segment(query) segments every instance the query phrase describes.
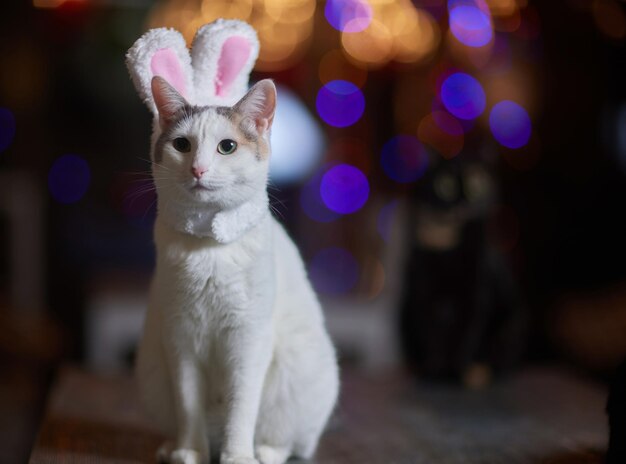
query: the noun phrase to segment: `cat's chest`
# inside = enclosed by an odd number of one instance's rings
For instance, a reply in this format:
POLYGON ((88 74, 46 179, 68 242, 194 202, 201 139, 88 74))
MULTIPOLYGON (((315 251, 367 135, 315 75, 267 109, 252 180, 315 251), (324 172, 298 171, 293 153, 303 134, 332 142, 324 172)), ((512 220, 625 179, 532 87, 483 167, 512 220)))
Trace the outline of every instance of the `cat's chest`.
POLYGON ((237 242, 226 244, 217 244, 209 240, 177 236, 157 243, 158 254, 157 279, 172 295, 185 310, 211 311, 215 312, 223 308, 241 308, 250 304, 264 285, 264 281, 270 274, 267 264, 270 251, 259 238, 261 234, 250 234, 237 242))
POLYGON ((193 249, 173 245, 166 253, 163 272, 171 279, 174 290, 191 304, 195 302, 202 306, 209 304, 213 306, 229 303, 236 304, 243 298, 248 291, 250 273, 254 272, 254 261, 245 248, 239 245, 221 246, 217 247, 211 246, 193 249))

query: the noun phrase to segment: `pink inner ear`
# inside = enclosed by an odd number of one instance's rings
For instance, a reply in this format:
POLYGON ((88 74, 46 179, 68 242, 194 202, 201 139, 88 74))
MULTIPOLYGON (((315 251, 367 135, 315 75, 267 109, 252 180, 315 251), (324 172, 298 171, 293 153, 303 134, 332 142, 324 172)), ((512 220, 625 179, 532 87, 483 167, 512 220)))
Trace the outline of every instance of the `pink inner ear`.
POLYGON ((239 36, 235 36, 227 39, 223 44, 220 57, 218 63, 218 69, 215 84, 215 92, 217 96, 226 96, 232 84, 247 61, 251 52, 251 46, 246 38, 239 36))
POLYGON ((151 67, 153 75, 162 77, 179 92, 182 96, 186 96, 186 92, 185 77, 178 58, 175 52, 170 48, 165 48, 157 51, 152 58, 151 63, 151 67))

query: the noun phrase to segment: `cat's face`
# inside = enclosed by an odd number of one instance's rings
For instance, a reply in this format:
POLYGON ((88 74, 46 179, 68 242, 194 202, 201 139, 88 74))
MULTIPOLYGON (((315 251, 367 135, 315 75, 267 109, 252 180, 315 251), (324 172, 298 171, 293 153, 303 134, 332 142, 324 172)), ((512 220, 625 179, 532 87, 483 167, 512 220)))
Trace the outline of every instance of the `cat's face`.
POLYGON ((269 136, 276 103, 276 89, 270 80, 259 81, 234 107, 218 107, 214 106, 200 107, 191 106, 163 79, 155 77, 152 84, 153 96, 159 112, 159 123, 161 132, 155 144, 153 156, 153 176, 160 199, 181 204, 198 204, 220 209, 236 207, 266 188, 270 153, 269 136))

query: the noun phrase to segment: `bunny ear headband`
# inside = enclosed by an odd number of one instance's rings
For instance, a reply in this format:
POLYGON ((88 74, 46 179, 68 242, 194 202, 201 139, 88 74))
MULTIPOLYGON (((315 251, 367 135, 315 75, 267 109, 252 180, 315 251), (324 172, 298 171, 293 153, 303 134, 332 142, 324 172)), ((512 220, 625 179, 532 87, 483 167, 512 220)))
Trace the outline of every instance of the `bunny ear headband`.
POLYGON ((162 77, 193 105, 232 105, 247 92, 249 76, 259 52, 259 43, 255 30, 243 21, 220 19, 214 22, 201 27, 194 38, 191 50, 187 48, 185 40, 179 32, 172 29, 162 28, 150 30, 137 40, 127 53, 127 65, 137 91, 144 102, 155 116, 157 112, 151 89, 151 81, 154 76, 162 77))

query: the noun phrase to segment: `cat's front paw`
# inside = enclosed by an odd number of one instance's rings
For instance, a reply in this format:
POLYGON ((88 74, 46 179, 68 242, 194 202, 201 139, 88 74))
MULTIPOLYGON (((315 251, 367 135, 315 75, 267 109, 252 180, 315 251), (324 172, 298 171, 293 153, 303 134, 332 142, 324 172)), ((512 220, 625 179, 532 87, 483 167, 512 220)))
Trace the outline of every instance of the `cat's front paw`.
POLYGON ((259 464, 259 461, 252 457, 232 455, 225 453, 221 453, 220 464, 259 464))
POLYGON ((168 464, 208 464, 209 460, 208 458, 204 459, 200 453, 192 449, 177 449, 172 451, 169 457, 168 464))

